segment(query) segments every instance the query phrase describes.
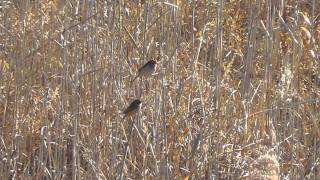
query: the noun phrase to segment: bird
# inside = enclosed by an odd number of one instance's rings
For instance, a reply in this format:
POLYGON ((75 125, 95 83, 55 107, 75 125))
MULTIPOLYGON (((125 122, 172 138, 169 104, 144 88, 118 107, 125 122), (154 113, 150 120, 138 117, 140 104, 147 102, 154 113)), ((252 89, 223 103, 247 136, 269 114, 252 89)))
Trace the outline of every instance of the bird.
POLYGON ((138 99, 137 99, 133 101, 132 101, 128 107, 123 111, 124 116, 123 119, 127 117, 130 117, 137 113, 139 110, 142 102, 138 99))
POLYGON ((138 70, 138 72, 134 79, 133 78, 132 82, 136 80, 139 77, 147 77, 151 75, 155 72, 156 68, 157 62, 153 60, 151 60, 149 61, 141 67, 138 70))

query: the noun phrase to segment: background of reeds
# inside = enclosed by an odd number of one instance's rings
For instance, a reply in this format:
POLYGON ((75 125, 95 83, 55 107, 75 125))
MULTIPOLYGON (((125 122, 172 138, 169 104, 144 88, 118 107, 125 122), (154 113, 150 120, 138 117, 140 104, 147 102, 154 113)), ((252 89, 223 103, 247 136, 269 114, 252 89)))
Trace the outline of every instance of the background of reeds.
POLYGON ((320 1, 316 0, 200 0, 66 0, 2 0, 0 4, 0 159, 0 169, 1 179, 195 179, 318 179, 320 172, 320 106, 319 102, 320 92, 320 1), (157 72, 154 77, 130 83, 140 66, 150 59, 158 60, 157 72), (143 101, 141 112, 135 118, 122 120, 122 111, 137 96, 143 101), (130 134, 130 124, 133 120, 135 124, 130 134))

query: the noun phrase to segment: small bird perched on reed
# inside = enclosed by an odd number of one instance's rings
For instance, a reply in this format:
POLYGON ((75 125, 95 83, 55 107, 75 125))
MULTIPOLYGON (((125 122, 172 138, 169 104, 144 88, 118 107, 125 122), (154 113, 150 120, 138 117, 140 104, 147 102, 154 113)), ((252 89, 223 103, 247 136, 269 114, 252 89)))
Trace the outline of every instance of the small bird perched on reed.
POLYGON ((123 112, 124 115, 123 119, 127 117, 131 117, 132 116, 138 112, 140 108, 141 102, 139 99, 137 99, 132 102, 130 104, 123 112))
POLYGON ((150 76, 155 72, 156 68, 157 62, 153 60, 151 60, 149 61, 141 67, 139 68, 138 73, 134 79, 133 78, 132 82, 139 77, 146 77, 150 76))

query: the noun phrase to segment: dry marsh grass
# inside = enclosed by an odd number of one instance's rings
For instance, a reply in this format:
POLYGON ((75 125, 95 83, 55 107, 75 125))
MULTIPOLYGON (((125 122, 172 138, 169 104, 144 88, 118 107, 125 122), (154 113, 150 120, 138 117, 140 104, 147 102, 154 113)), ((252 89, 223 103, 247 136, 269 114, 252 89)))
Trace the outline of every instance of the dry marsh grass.
POLYGON ((105 0, 87 1, 40 0, 27 1, 9 0, 0 2, 0 88, 0 173, 3 179, 305 179, 317 179, 320 173, 320 128, 320 64, 320 1, 280 0, 199 1, 193 0, 105 0), (158 61, 157 70, 153 77, 130 83, 139 67, 151 58, 158 61), (140 98, 143 103, 140 113, 136 117, 123 120, 121 113, 134 98, 140 98))

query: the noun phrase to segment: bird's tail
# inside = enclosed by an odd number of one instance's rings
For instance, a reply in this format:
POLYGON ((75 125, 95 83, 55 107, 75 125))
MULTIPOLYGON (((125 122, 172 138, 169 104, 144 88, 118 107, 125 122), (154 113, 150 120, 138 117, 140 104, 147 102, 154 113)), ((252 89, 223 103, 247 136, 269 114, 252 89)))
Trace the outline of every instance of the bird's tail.
POLYGON ((135 80, 140 76, 138 75, 136 75, 134 79, 131 81, 131 86, 135 80))

